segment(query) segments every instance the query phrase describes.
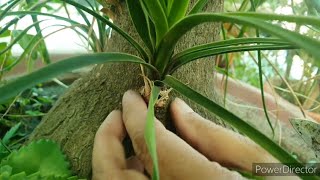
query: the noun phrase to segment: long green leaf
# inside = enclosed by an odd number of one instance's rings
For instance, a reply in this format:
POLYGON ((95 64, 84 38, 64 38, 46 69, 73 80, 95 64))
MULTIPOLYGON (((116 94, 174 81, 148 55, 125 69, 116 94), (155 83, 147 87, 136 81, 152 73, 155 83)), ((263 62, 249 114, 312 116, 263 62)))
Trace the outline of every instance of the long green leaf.
MULTIPOLYGON (((51 59, 49 55, 49 53, 45 42, 44 40, 40 42, 39 49, 41 55, 44 62, 47 64, 51 63, 51 59)), ((40 24, 35 24, 35 26, 34 26, 37 33, 40 36, 41 40, 43 36, 41 31, 40 24)), ((37 16, 35 15, 31 15, 31 16, 33 23, 35 23, 39 21, 37 16)), ((28 1, 26 1, 26 5, 31 7, 34 2, 28 1)), ((42 8, 40 7, 34 10, 38 11, 42 8)))
POLYGON ((83 11, 78 8, 77 9, 76 7, 77 11, 85 22, 88 27, 91 27, 92 26, 86 15, 85 15, 83 11))
POLYGON ((151 156, 153 163, 153 171, 152 180, 158 180, 160 179, 159 175, 159 171, 157 155, 156 146, 156 141, 155 122, 154 107, 158 98, 160 92, 160 88, 156 86, 153 86, 152 89, 149 101, 148 107, 146 124, 145 129, 145 136, 146 144, 151 156))
MULTIPOLYGON (((142 1, 143 0, 139 0, 145 16, 147 25, 149 38, 153 47, 153 52, 152 50, 153 54, 152 52, 153 55, 155 50, 156 44, 156 33, 155 26, 148 14, 148 13, 147 9, 142 1)), ((151 62, 153 61, 153 57, 150 57, 152 58, 148 61, 151 62)))
MULTIPOLYGON (((7 66, 1 69, 0 72, 5 72, 10 70, 20 62, 24 60, 26 60, 28 61, 28 57, 27 60, 26 57, 28 54, 32 54, 34 52, 32 52, 37 45, 39 45, 38 43, 41 39, 38 35, 37 33, 28 43, 24 49, 22 54, 14 61, 7 66)), ((53 32, 47 35, 43 38, 49 37, 48 36, 53 34, 56 32, 58 32, 63 29, 65 29, 69 26, 64 25, 60 25, 56 24, 58 25, 53 25, 46 27, 41 30, 42 31, 48 28, 55 27, 63 27, 63 28, 53 32)), ((86 37, 82 34, 75 28, 73 30, 75 31, 81 36, 85 39, 86 37)))
POLYGON ((17 16, 34 15, 43 16, 52 17, 56 18, 56 19, 65 21, 72 24, 81 24, 77 22, 67 18, 52 14, 48 13, 44 13, 35 11, 13 11, 15 12, 10 12, 6 13, 5 17, 6 16, 17 16))
POLYGON ((156 34, 156 46, 159 44, 162 38, 168 30, 168 23, 166 15, 163 8, 158 0, 154 1, 155 0, 142 0, 144 3, 149 15, 153 22, 155 26, 156 34))
POLYGON ((166 12, 167 6, 166 7, 166 2, 165 1, 167 0, 159 0, 159 1, 164 12, 166 12))
MULTIPOLYGON (((77 11, 85 22, 87 26, 88 27, 90 27, 87 29, 92 29, 87 31, 88 37, 83 37, 85 38, 83 39, 87 39, 88 43, 91 47, 94 52, 98 52, 98 48, 96 43, 90 43, 90 39, 89 37, 91 37, 93 42, 97 42, 98 40, 97 36, 96 38, 95 30, 91 28, 92 26, 92 25, 84 12, 78 8, 77 9, 76 7, 77 11)), ((80 34, 76 29, 73 29, 78 35, 81 34, 80 36, 82 36, 81 32, 80 34)), ((91 5, 90 6, 92 5, 88 2, 86 3, 91 5)))
MULTIPOLYGON (((56 18, 56 19, 64 21, 69 23, 75 26, 80 28, 81 30, 87 34, 89 34, 90 30, 90 26, 86 26, 81 24, 76 21, 72 20, 68 18, 63 17, 56 15, 48 13, 44 13, 35 11, 17 11, 13 12, 9 12, 5 15, 8 16, 17 16, 22 17, 26 15, 32 15, 43 16, 56 18)), ((95 35, 96 34, 92 34, 93 41, 94 40, 98 40, 97 39, 95 35)))
MULTIPOLYGON (((69 23, 76 27, 80 28, 83 32, 87 34, 91 37, 93 41, 97 41, 98 40, 94 33, 90 33, 90 26, 86 26, 68 18, 63 17, 56 15, 47 13, 43 13, 35 11, 15 11, 13 12, 9 12, 5 15, 8 16, 16 16, 23 17, 26 15, 31 15, 44 16, 56 18, 56 19, 64 21, 69 23)), ((75 28, 72 29, 78 34, 82 34, 75 28)), ((79 8, 78 11, 83 13, 79 8)), ((87 37, 84 37, 84 39, 87 39, 87 37)), ((43 30, 42 28, 41 32, 43 30)), ((95 50, 95 48, 92 49, 95 50)), ((9 68, 4 68, 7 69, 9 68)))
POLYGON ((189 15, 201 12, 203 8, 204 8, 208 1, 209 0, 198 0, 196 4, 194 6, 189 13, 189 15))
MULTIPOLYGON (((25 15, 21 16, 20 16, 16 18, 15 18, 7 23, 4 27, 1 27, 0 31, 0 35, 6 31, 13 25, 15 24, 25 16, 25 15)), ((46 6, 47 3, 53 0, 43 0, 45 1, 41 1, 36 4, 29 9, 29 11, 32 11, 44 6, 46 6)), ((8 12, 4 14, 4 16, 8 16, 6 15, 10 12, 8 12)), ((28 15, 27 13, 26 15, 28 15)))
MULTIPOLYGON (((80 23, 76 21, 72 20, 71 19, 56 15, 55 14, 45 13, 34 11, 16 11, 12 12, 8 12, 5 16, 20 16, 31 15, 44 16, 56 18, 56 19, 64 21, 69 23, 73 25, 78 25, 76 26, 82 27, 80 23)), ((83 26, 84 28, 84 25, 83 26)))
POLYGON ((2 9, 8 6, 12 3, 14 2, 11 1, 7 1, 7 2, 0 5, 0 9, 2 9))
POLYGON ((46 20, 41 20, 43 21, 39 21, 32 24, 24 29, 15 39, 11 42, 10 43, 6 48, 1 51, 0 50, 0 55, 6 52, 7 51, 14 45, 22 38, 23 38, 24 35, 27 34, 28 31, 36 25, 46 20))
MULTIPOLYGON (((249 26, 255 27, 280 38, 284 40, 305 50, 316 57, 320 57, 320 53, 319 49, 320 45, 320 42, 316 40, 298 33, 287 30, 275 25, 260 20, 254 16, 256 18, 250 17, 246 17, 236 16, 220 13, 204 13, 200 14, 196 14, 188 16, 180 21, 173 27, 170 30, 163 39, 159 46, 155 65, 162 75, 167 66, 175 46, 178 41, 186 32, 190 30, 194 27, 202 23, 209 22, 227 22, 236 23, 249 26)), ((320 68, 320 61, 316 61, 317 64, 320 68)), ((320 19, 317 20, 317 23, 320 23, 320 19)), ((309 20, 312 19, 314 20, 314 18, 309 18, 309 20)), ((307 17, 303 19, 308 19, 307 17)), ((315 24, 314 22, 311 24, 315 24)))
POLYGON ((259 45, 251 46, 253 45, 234 46, 230 46, 220 47, 209 49, 200 50, 190 53, 188 53, 179 57, 175 59, 173 59, 172 64, 169 65, 167 70, 164 72, 168 72, 168 74, 171 74, 180 67, 185 64, 198 59, 200 58, 212 56, 220 54, 235 52, 247 51, 262 50, 277 50, 288 49, 292 49, 296 48, 296 47, 288 45, 281 45, 274 44, 276 45, 259 45))
MULTIPOLYGON (((94 10, 95 9, 91 2, 93 1, 90 0, 85 0, 86 4, 90 6, 91 10, 94 10)), ((98 3, 99 3, 99 2, 98 1, 98 3)))
POLYGON ((7 5, 9 6, 7 7, 2 11, 1 12, 0 16, 0 20, 2 20, 4 16, 10 9, 14 8, 17 4, 18 3, 22 0, 17 0, 13 1, 11 4, 7 5))
POLYGON ((75 69, 79 68, 93 64, 100 64, 110 62, 129 62, 136 63, 144 65, 154 71, 157 72, 155 68, 149 64, 145 62, 139 57, 123 53, 96 53, 94 54, 89 54, 68 58, 64 60, 51 64, 41 69, 31 73, 16 80, 12 81, 5 85, 0 88, 0 103, 1 103, 10 98, 16 95, 22 91, 44 81, 49 80, 63 73, 71 71, 75 69))
POLYGON ((180 58, 180 57, 190 53, 206 50, 213 49, 220 47, 224 47, 234 45, 254 44, 259 43, 267 44, 282 45, 289 45, 288 43, 279 39, 273 38, 237 38, 235 39, 231 39, 218 41, 211 43, 204 44, 192 47, 182 51, 178 53, 173 56, 173 60, 180 58))
MULTIPOLYGON (((165 78, 163 82, 174 89, 181 94, 190 99, 194 102, 202 106, 211 112, 222 118, 222 120, 229 124, 235 128, 241 133, 245 135, 251 139, 266 150, 272 155, 280 161, 281 163, 289 165, 290 163, 294 163, 297 167, 304 167, 301 163, 276 143, 259 131, 245 121, 235 115, 219 105, 207 98, 192 89, 184 84, 173 77, 168 75, 165 78)), ((314 176, 310 176, 306 177, 305 176, 301 179, 320 179, 314 176)))
MULTIPOLYGON (((259 50, 257 50, 258 65, 259 77, 260 89, 262 101, 263 108, 264 110, 265 116, 270 127, 272 131, 273 139, 275 135, 275 133, 274 128, 269 117, 269 116, 266 105, 264 93, 263 78, 262 64, 261 51, 259 50)), ((251 9, 252 11, 256 11, 256 6, 260 1, 261 0, 256 1, 252 0, 250 0, 251 5, 251 9)), ((258 29, 256 29, 256 36, 259 37, 260 37, 260 33, 258 29)))
MULTIPOLYGON (((42 40, 40 43, 39 48, 40 53, 44 62, 47 64, 51 63, 51 59, 45 42, 46 41, 42 40)), ((43 39, 42 31, 41 32, 40 24, 35 24, 35 29, 37 33, 40 37, 40 39, 43 39)), ((32 19, 33 23, 39 22, 38 21, 38 20, 37 16, 33 15, 32 14, 32 19)))
POLYGON ((174 0, 171 8, 170 11, 168 18, 168 23, 169 27, 170 27, 180 20, 185 16, 188 9, 189 1, 191 0, 174 0))
MULTIPOLYGON (((226 77, 224 81, 224 91, 223 106, 226 107, 227 93, 228 84, 229 74, 229 58, 227 53, 225 56, 225 65, 226 63, 225 70, 225 77, 226 77)), ((226 33, 222 23, 220 24, 223 38, 224 42, 225 41, 227 40, 226 33)))
POLYGON ((18 18, 16 18, 12 20, 6 24, 2 27, 0 29, 0 36, 5 33, 5 32, 9 30, 9 29, 12 25, 17 23, 20 19, 18 18))
POLYGON ((253 17, 262 20, 268 20, 272 21, 274 20, 291 22, 302 25, 311 25, 319 28, 320 26, 320 22, 319 17, 313 16, 306 16, 290 15, 286 15, 272 14, 266 13, 248 12, 232 12, 228 13, 222 13, 225 15, 231 15, 241 17, 247 17, 251 18, 253 17))
MULTIPOLYGON (((9 131, 8 130, 2 139, 2 141, 5 145, 9 145, 7 144, 9 143, 11 138, 13 138, 16 134, 16 133, 20 127, 21 126, 21 122, 18 123, 12 127, 11 127, 9 131)), ((0 148, 0 153, 2 150, 0 146, 0 148)))
POLYGON ((80 4, 75 1, 71 0, 61 0, 69 4, 86 12, 95 17, 96 19, 101 21, 106 24, 111 28, 121 35, 123 37, 131 44, 132 44, 143 58, 143 59, 147 60, 148 58, 148 56, 144 49, 140 46, 138 42, 132 38, 132 37, 110 21, 99 14, 88 8, 80 4))
POLYGON ((172 7, 174 0, 166 0, 167 2, 166 14, 167 16, 168 17, 172 7))
MULTIPOLYGON (((98 39, 99 45, 97 45, 97 51, 99 52, 103 52, 103 51, 106 47, 106 42, 107 36, 106 27, 106 23, 105 23, 102 21, 97 21, 98 30, 99 40, 98 39)), ((94 11, 98 12, 100 7, 99 8, 100 4, 96 1, 94 1, 95 11, 94 9, 91 11, 96 12, 94 11)), ((107 2, 105 1, 100 1, 103 2, 107 2)))
POLYGON ((147 21, 149 21, 148 18, 149 17, 146 17, 141 4, 139 0, 126 0, 130 15, 133 23, 140 37, 143 41, 150 51, 152 54, 154 50, 154 48, 149 35, 149 28, 145 28, 149 26, 147 21))

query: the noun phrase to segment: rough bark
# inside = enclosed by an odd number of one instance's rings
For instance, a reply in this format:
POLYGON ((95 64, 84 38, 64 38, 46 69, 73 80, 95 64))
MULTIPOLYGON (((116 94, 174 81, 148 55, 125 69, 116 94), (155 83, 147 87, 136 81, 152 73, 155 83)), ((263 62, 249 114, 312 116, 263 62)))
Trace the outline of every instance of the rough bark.
MULTIPOLYGON (((30 139, 31 140, 42 138, 49 138, 58 142, 71 162, 72 170, 81 177, 90 177, 91 169, 91 157, 94 134, 101 123, 112 110, 119 109, 123 93, 129 89, 138 89, 143 85, 140 68, 138 65, 123 63, 115 63, 96 66, 91 72, 85 75, 74 83, 67 93, 62 96, 34 132, 30 139)), ((213 88, 213 71, 214 61, 197 61, 184 66, 174 75, 198 91, 209 97, 214 97, 213 88)), ((195 28, 182 39, 177 47, 177 51, 201 43, 212 41, 218 37, 219 24, 206 24, 195 28)), ((109 42, 109 51, 116 51, 132 53, 136 53, 126 41, 115 32, 109 42)), ((134 28, 124 7, 121 15, 116 19, 115 23, 137 39, 137 35, 134 32, 134 28)), ((213 12, 222 11, 223 0, 214 0, 208 4, 207 10, 213 12)), ((165 111, 161 111, 160 117, 166 113, 165 111)))

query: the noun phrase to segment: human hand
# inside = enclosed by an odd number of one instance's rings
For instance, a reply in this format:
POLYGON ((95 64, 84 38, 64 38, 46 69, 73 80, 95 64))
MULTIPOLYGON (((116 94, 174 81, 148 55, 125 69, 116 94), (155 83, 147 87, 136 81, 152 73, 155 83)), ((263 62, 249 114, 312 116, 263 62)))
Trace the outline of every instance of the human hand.
MULTIPOLYGON (((244 170, 251 170, 252 162, 275 162, 276 160, 266 152, 250 140, 232 131, 221 127, 203 118, 196 113, 186 104, 181 99, 177 99, 172 102, 170 107, 172 118, 175 124, 179 137, 175 134, 169 131, 157 120, 155 121, 157 152, 159 164, 160 178, 166 180, 175 179, 242 179, 241 175, 224 167, 220 166, 217 162, 229 167, 234 167, 244 170)), ((132 179, 143 180, 148 178, 142 174, 144 167, 149 174, 152 174, 152 161, 146 146, 144 136, 144 130, 147 111, 147 107, 140 95, 132 91, 127 91, 123 98, 123 114, 119 111, 113 111, 102 124, 96 134, 93 152, 93 180, 118 179, 132 179), (132 141, 136 156, 138 160, 134 161, 138 170, 129 169, 124 154, 124 150, 121 143, 126 134, 127 131, 132 141)))

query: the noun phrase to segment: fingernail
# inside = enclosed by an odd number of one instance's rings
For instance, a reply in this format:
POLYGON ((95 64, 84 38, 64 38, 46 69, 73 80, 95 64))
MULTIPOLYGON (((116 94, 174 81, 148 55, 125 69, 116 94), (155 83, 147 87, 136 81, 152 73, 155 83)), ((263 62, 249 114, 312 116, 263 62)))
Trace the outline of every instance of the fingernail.
POLYGON ((129 90, 125 92, 124 95, 125 96, 131 96, 135 94, 136 93, 132 90, 129 90))
POLYGON ((185 112, 194 112, 193 109, 190 108, 183 100, 179 98, 175 98, 175 100, 174 100, 177 104, 180 109, 185 112))
POLYGON ((101 125, 102 126, 104 126, 110 122, 108 121, 110 121, 120 114, 121 116, 121 111, 119 110, 113 110, 113 111, 109 113, 109 114, 106 118, 101 125))
POLYGON ((131 100, 136 94, 137 93, 132 90, 129 90, 125 92, 123 96, 123 102, 126 101, 131 100))
POLYGON ((109 114, 105 119, 100 125, 98 129, 98 131, 103 131, 106 127, 107 126, 111 123, 110 122, 116 114, 120 112, 119 110, 113 110, 113 111, 109 113, 109 114))

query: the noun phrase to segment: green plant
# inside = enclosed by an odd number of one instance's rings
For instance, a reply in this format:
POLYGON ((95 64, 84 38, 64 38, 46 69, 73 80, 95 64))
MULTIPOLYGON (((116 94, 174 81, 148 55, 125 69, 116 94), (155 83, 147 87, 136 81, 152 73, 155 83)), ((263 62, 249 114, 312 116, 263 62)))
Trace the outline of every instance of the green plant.
POLYGON ((1 131, 0 136, 2 140, 2 145, 0 145, 0 154, 4 155, 15 149, 19 149, 25 141, 29 136, 33 129, 37 126, 41 119, 49 110, 57 99, 59 94, 65 89, 63 88, 49 86, 37 85, 37 86, 27 90, 22 93, 18 96, 10 100, 5 103, 0 104, 0 127, 1 131))
MULTIPOLYGON (((42 60, 42 63, 46 65, 52 63, 44 40, 50 36, 65 29, 71 29, 77 33, 79 37, 80 37, 86 41, 88 50, 95 52, 103 52, 106 48, 106 43, 111 29, 102 21, 97 21, 98 31, 92 30, 95 22, 90 22, 89 18, 79 9, 77 9, 85 24, 80 23, 74 20, 75 18, 69 15, 69 8, 64 1, 48 0, 38 2, 15 0, 2 5, 1 10, 0 18, 9 21, 2 25, 0 32, 0 38, 4 38, 8 39, 0 43, 0 80, 4 74, 10 71, 16 67, 16 65, 25 61, 27 62, 27 66, 28 72, 33 71, 36 61, 42 60), (38 16, 42 16, 41 15, 53 17, 60 21, 45 27, 39 25, 42 23, 48 21, 48 19, 42 20, 38 20, 38 16), (33 23, 22 30, 17 30, 17 25, 25 18, 30 16, 33 23), (24 50, 20 56, 16 57, 12 54, 11 50, 14 45, 17 45, 24 50), (69 18, 53 15, 56 13, 61 11, 67 13, 69 18), (55 28, 57 29, 44 36, 42 32, 51 28, 55 28), (36 31, 35 35, 29 33, 34 27, 36 31), (41 13, 44 9, 47 13, 41 13), (70 23, 70 25, 66 25, 65 22, 70 23)), ((93 3, 87 0, 84 4, 88 5, 95 11, 99 11, 99 4, 93 0, 93 3)))
MULTIPOLYGON (((303 49, 294 49, 286 52, 282 51, 265 51, 261 52, 262 63, 264 80, 272 87, 273 86, 278 94, 290 102, 298 106, 305 111, 310 111, 317 112, 318 108, 317 93, 318 89, 316 85, 318 80, 314 73, 318 73, 317 67, 314 62, 314 58, 307 53, 305 53, 303 49), (302 76, 299 72, 295 61, 303 58, 303 71, 302 76), (285 56, 285 58, 278 57, 280 56, 285 56)), ((305 15, 303 14, 317 15, 316 11, 314 11, 317 6, 317 1, 303 1, 299 2, 295 1, 286 1, 280 0, 269 2, 248 0, 242 1, 232 0, 234 1, 226 1, 225 5, 226 11, 239 11, 246 12, 255 11, 255 9, 267 9, 273 11, 286 8, 286 13, 297 15, 305 15), (235 6, 239 3, 239 7, 235 6)), ((246 82, 259 88, 259 79, 262 79, 256 76, 259 71, 257 65, 259 60, 256 56, 255 52, 240 52, 236 53, 232 53, 218 62, 223 66, 227 64, 226 71, 222 70, 223 73, 246 82), (225 61, 229 62, 228 64, 225 61)), ((224 23, 223 27, 225 36, 224 38, 229 39, 244 37, 250 37, 255 36, 255 32, 251 29, 247 27, 243 27, 230 23, 224 23)), ((297 32, 303 33, 308 36, 318 37, 318 33, 319 31, 312 27, 306 29, 306 26, 297 25, 293 25, 289 28, 297 32)), ((282 26, 289 26, 288 23, 282 23, 282 26)), ((262 34, 263 32, 259 34, 267 36, 267 34, 262 34)))
MULTIPOLYGON (((153 178, 158 180, 159 176, 155 147, 155 135, 153 123, 154 117, 153 107, 160 91, 165 89, 164 83, 220 117, 235 128, 241 133, 247 136, 264 148, 280 161, 285 164, 295 163, 299 166, 303 165, 290 154, 273 141, 246 122, 214 102, 203 96, 170 75, 185 64, 200 58, 232 52, 245 51, 252 51, 301 48, 317 58, 320 54, 318 50, 320 46, 320 42, 315 39, 284 29, 277 25, 273 24, 267 21, 286 21, 304 25, 309 25, 318 28, 320 24, 320 20, 314 17, 298 16, 288 16, 271 14, 255 13, 200 13, 207 1, 205 0, 199 0, 189 13, 187 12, 189 1, 178 1, 160 0, 156 1, 146 0, 137 1, 127 0, 128 9, 137 31, 147 49, 103 16, 96 12, 95 8, 88 8, 72 0, 61 0, 64 2, 73 6, 83 13, 88 13, 95 17, 100 22, 105 24, 112 28, 129 41, 138 52, 140 57, 135 56, 123 53, 97 53, 69 58, 63 61, 49 65, 39 70, 7 84, 0 88, 1 95, 0 102, 17 94, 24 89, 54 77, 62 73, 91 64, 111 62, 128 62, 141 64, 149 69, 149 77, 154 83, 150 98, 146 131, 146 140, 154 165, 153 178), (202 23, 208 23, 210 22, 226 22, 253 27, 271 35, 272 38, 261 37, 253 38, 240 38, 232 40, 225 40, 196 46, 175 54, 174 49, 179 39, 187 32, 194 27, 202 23)), ((31 11, 18 11, 6 12, 2 11, 2 16, 29 14, 40 16, 50 16, 70 22, 71 21, 55 15, 31 11)), ((316 177, 301 177, 305 179, 319 179, 316 177)), ((317 60, 315 63, 318 67, 320 64, 317 60)))
POLYGON ((73 176, 69 168, 69 164, 65 157, 62 153, 58 145, 52 141, 46 140, 39 140, 31 143, 27 146, 21 148, 17 151, 12 152, 5 158, 1 158, 0 171, 0 179, 38 179, 50 179, 54 180, 63 179, 74 180, 79 179, 75 176, 73 176))

